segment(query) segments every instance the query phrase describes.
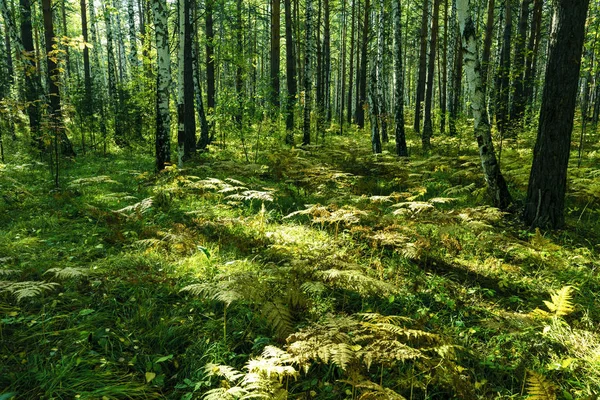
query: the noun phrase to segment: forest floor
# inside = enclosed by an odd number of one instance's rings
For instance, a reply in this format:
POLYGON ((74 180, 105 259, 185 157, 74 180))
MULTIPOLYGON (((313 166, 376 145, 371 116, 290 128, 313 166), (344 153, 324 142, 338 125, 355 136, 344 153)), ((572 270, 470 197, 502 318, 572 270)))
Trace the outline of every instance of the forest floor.
MULTIPOLYGON (((371 155, 367 136, 328 137, 324 145, 287 149, 272 143, 248 151, 249 163, 235 144, 225 149, 215 147, 180 169, 173 167, 156 176, 151 156, 127 150, 104 156, 82 156, 64 166, 60 189, 54 189, 45 164, 8 159, 0 169, 0 399, 16 399, 219 398, 370 399, 527 398, 597 398, 600 394, 600 168, 600 146, 587 149, 579 168, 574 152, 569 180, 567 228, 553 232, 532 231, 524 227, 517 216, 489 207, 475 147, 467 128, 461 137, 438 139, 431 155, 421 155, 412 141, 413 155, 407 161, 394 157, 392 143, 384 155, 371 155)), ((532 138, 504 142, 501 165, 517 201, 524 197, 532 154, 532 138)))

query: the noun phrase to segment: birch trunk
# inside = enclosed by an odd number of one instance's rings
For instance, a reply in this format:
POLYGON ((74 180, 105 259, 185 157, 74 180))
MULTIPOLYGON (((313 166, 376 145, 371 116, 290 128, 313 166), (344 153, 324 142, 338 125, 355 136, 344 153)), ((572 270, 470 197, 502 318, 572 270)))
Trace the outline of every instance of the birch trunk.
POLYGON ((377 58, 376 62, 377 72, 377 78, 376 78, 378 110, 377 116, 379 124, 380 137, 382 142, 385 143, 389 142, 387 131, 385 91, 384 66, 384 37, 385 19, 384 14, 385 10, 384 5, 384 0, 379 0, 379 10, 378 25, 377 29, 378 33, 377 42, 377 58))
POLYGON ((429 150, 431 146, 430 141, 433 134, 432 112, 433 96, 433 90, 435 75, 435 65, 437 44, 439 11, 440 5, 440 0, 434 0, 432 20, 431 21, 431 34, 429 46, 429 58, 427 76, 427 83, 425 97, 424 124, 422 136, 422 147, 424 151, 429 150))
POLYGON ((178 168, 183 167, 183 162, 185 151, 185 115, 184 92, 185 83, 184 78, 185 42, 185 4, 186 0, 178 0, 178 28, 179 44, 177 56, 177 115, 178 119, 177 140, 178 168))
POLYGON ((478 46, 475 25, 471 15, 471 7, 470 0, 457 0, 457 11, 462 41, 464 58, 464 66, 466 73, 469 93, 471 98, 471 107, 474 119, 474 131, 479 150, 482 167, 489 193, 495 206, 501 209, 505 209, 513 202, 506 183, 501 173, 496 157, 486 110, 484 94, 482 88, 481 74, 478 56, 478 46))
POLYGON ((157 87, 156 110, 156 134, 155 138, 156 150, 156 167, 157 171, 163 170, 170 159, 170 137, 169 133, 170 129, 169 100, 170 74, 170 57, 169 50, 167 17, 168 13, 166 0, 154 0, 152 5, 153 9, 157 54, 157 87))
POLYGON ((134 0, 128 0, 127 5, 128 18, 129 30, 129 60, 131 67, 137 68, 140 64, 138 59, 137 48, 137 39, 135 21, 134 0))

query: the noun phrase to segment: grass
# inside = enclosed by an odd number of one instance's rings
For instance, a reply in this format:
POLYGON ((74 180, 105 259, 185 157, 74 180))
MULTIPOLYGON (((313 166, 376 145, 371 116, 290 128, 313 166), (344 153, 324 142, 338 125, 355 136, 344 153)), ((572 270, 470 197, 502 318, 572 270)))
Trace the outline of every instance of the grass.
MULTIPOLYGON (((251 164, 231 146, 226 149, 213 148, 179 170, 173 167, 155 177, 151 157, 116 153, 105 158, 89 155, 65 166, 59 190, 53 189, 44 165, 15 156, 0 166, 0 339, 0 398, 138 398, 198 398, 236 390, 300 399, 394 398, 392 392, 414 399, 469 398, 524 398, 535 391, 534 383, 547 384, 562 398, 593 398, 600 393, 600 325, 598 261, 600 197, 597 147, 588 148, 580 168, 572 161, 566 229, 554 232, 529 231, 518 221, 518 212, 508 215, 488 206, 478 160, 469 136, 436 138, 434 154, 422 155, 412 141, 410 160, 398 160, 390 143, 383 155, 371 155, 366 136, 354 132, 351 136, 326 138, 326 144, 297 150, 281 148, 274 138, 265 138, 263 149, 252 149, 251 164), (573 313, 558 317, 542 316, 536 309, 546 310, 552 293, 568 285, 573 286, 573 313), (295 348, 304 348, 308 340, 332 351, 331 357, 296 354, 296 363, 289 364, 295 348), (402 363, 378 348, 390 338, 406 347, 402 363), (361 319, 364 314, 402 317, 390 325, 361 319), (221 364, 241 371, 239 376, 224 367, 208 366, 221 364), (248 386, 250 377, 264 386, 248 386)), ((503 145, 502 165, 517 200, 524 198, 531 158, 531 133, 503 145)))

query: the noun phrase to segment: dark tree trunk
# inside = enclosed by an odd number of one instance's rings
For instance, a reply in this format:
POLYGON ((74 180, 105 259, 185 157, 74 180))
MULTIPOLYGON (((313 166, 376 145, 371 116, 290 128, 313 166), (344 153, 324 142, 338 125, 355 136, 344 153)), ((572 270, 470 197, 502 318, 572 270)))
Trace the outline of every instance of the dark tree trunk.
POLYGON ((557 0, 555 8, 554 23, 543 91, 538 132, 523 218, 528 226, 544 228, 561 228, 565 221, 564 214, 567 172, 581 60, 586 18, 589 0, 557 0))
POLYGON ((349 78, 347 98, 347 105, 348 109, 347 114, 347 121, 349 125, 352 121, 352 108, 354 76, 354 68, 355 42, 356 11, 356 1, 352 1, 351 22, 350 48, 349 67, 349 78))
POLYGON ((449 105, 449 134, 454 137, 457 133, 456 126, 456 122, 458 118, 461 97, 461 93, 463 72, 463 55, 460 35, 457 35, 455 55, 453 66, 453 72, 452 88, 449 105))
POLYGON ((499 64, 496 79, 496 121, 498 130, 502 135, 506 134, 509 127, 509 107, 510 93, 509 91, 511 58, 510 51, 512 32, 512 21, 511 10, 512 8, 510 0, 505 0, 505 10, 504 18, 505 20, 502 45, 499 64))
POLYGON ((324 29, 323 38, 322 61, 322 92, 324 108, 324 115, 326 122, 331 122, 331 101, 330 96, 331 90, 330 86, 331 82, 331 43, 330 20, 330 5, 329 0, 323 0, 324 16, 324 29))
POLYGON ((442 61, 442 75, 440 93, 440 133, 444 134, 446 130, 446 123, 447 111, 446 107, 447 103, 447 94, 448 72, 447 64, 448 60, 448 0, 444 0, 444 24, 443 43, 441 51, 442 61))
POLYGON ((369 38, 369 29, 370 7, 370 0, 365 0, 364 19, 362 35, 360 68, 359 91, 359 99, 357 111, 357 124, 361 129, 364 128, 365 118, 364 106, 366 102, 367 74, 367 54, 369 38))
MULTIPOLYGON (((214 47, 215 39, 213 21, 213 14, 214 0, 206 0, 205 9, 206 50, 205 48, 206 58, 206 68, 207 90, 207 105, 208 109, 207 111, 208 115, 212 115, 215 110, 215 74, 214 51, 214 47)), ((210 141, 213 141, 215 136, 214 122, 209 124, 210 136, 210 141)))
POLYGON ((311 141, 310 128, 310 120, 312 97, 312 62, 313 40, 312 24, 313 12, 313 7, 312 0, 306 0, 306 9, 305 14, 306 20, 305 53, 304 76, 304 94, 303 127, 303 145, 309 145, 311 141))
POLYGON ((534 77, 537 67, 537 63, 541 33, 542 14, 543 0, 534 0, 533 13, 530 34, 528 42, 526 60, 525 83, 524 91, 526 108, 531 108, 533 100, 534 77))
POLYGON ((440 0, 434 0, 433 11, 431 26, 431 34, 429 48, 430 48, 429 55, 425 103, 424 122, 422 137, 422 146, 423 150, 428 150, 430 147, 430 142, 433 132, 432 116, 433 90, 435 74, 434 75, 435 66, 437 43, 439 10, 440 0))
POLYGON ((495 0, 488 0, 487 18, 486 23, 486 28, 482 58, 481 66, 482 84, 482 89, 484 93, 484 96, 487 100, 487 89, 488 85, 489 77, 488 75, 491 55, 491 49, 493 37, 494 20, 495 0))
POLYGON ((515 44, 515 53, 513 69, 513 74, 514 78, 513 85, 513 98, 510 115, 511 125, 516 126, 521 126, 523 119, 526 105, 525 92, 525 75, 526 67, 525 63, 526 49, 527 31, 529 16, 529 6, 533 0, 522 0, 518 26, 518 35, 515 44))
POLYGON ((192 9, 194 0, 185 0, 184 13, 184 93, 184 110, 185 138, 184 157, 189 157, 196 152, 196 127, 194 101, 194 72, 193 63, 192 40, 192 9))
POLYGON ((50 54, 54 51, 53 45, 55 40, 53 21, 53 13, 51 5, 51 0, 42 0, 45 38, 46 49, 47 83, 49 90, 49 111, 52 127, 57 133, 57 138, 60 138, 61 151, 63 156, 72 157, 75 155, 72 145, 64 130, 62 118, 61 101, 59 87, 59 71, 55 57, 50 54))
POLYGON ((393 12, 394 30, 394 48, 393 52, 394 56, 395 85, 394 90, 395 104, 394 108, 396 153, 399 157, 408 157, 408 152, 406 142, 404 122, 404 87, 403 64, 401 13, 401 9, 400 0, 392 0, 393 4, 392 8, 393 12))
MULTIPOLYGON (((271 43, 270 66, 271 94, 270 100, 273 108, 278 110, 280 106, 280 79, 279 75, 280 69, 280 19, 281 15, 280 10, 280 0, 271 0, 271 43)), ((276 111, 274 115, 279 114, 276 111)))
POLYGON ((297 78, 296 63, 295 44, 293 36, 293 28, 291 4, 291 0, 284 0, 286 32, 286 78, 287 88, 286 111, 286 143, 292 145, 294 142, 293 134, 294 124, 294 107, 296 103, 297 89, 297 78))
MULTIPOLYGON (((84 88, 85 92, 84 96, 85 100, 84 109, 84 113, 87 117, 93 115, 92 87, 92 83, 90 65, 89 49, 87 45, 83 49, 84 84, 84 88)), ((87 11, 86 0, 80 0, 82 30, 83 42, 88 43, 87 11)))
POLYGON ((420 37, 419 67, 418 74, 418 78, 416 92, 414 120, 414 130, 418 133, 420 132, 421 116, 421 108, 424 98, 427 73, 427 54, 428 18, 429 0, 423 0, 423 4, 421 24, 420 37))

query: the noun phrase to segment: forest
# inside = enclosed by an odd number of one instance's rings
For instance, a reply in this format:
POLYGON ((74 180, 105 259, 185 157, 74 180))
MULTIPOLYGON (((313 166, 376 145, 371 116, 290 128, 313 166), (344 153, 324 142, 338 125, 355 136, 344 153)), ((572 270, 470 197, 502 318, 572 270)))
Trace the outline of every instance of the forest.
POLYGON ((19 399, 346 399, 350 400, 405 399, 599 399, 600 391, 600 0, 0 0, 0 400, 19 399))

